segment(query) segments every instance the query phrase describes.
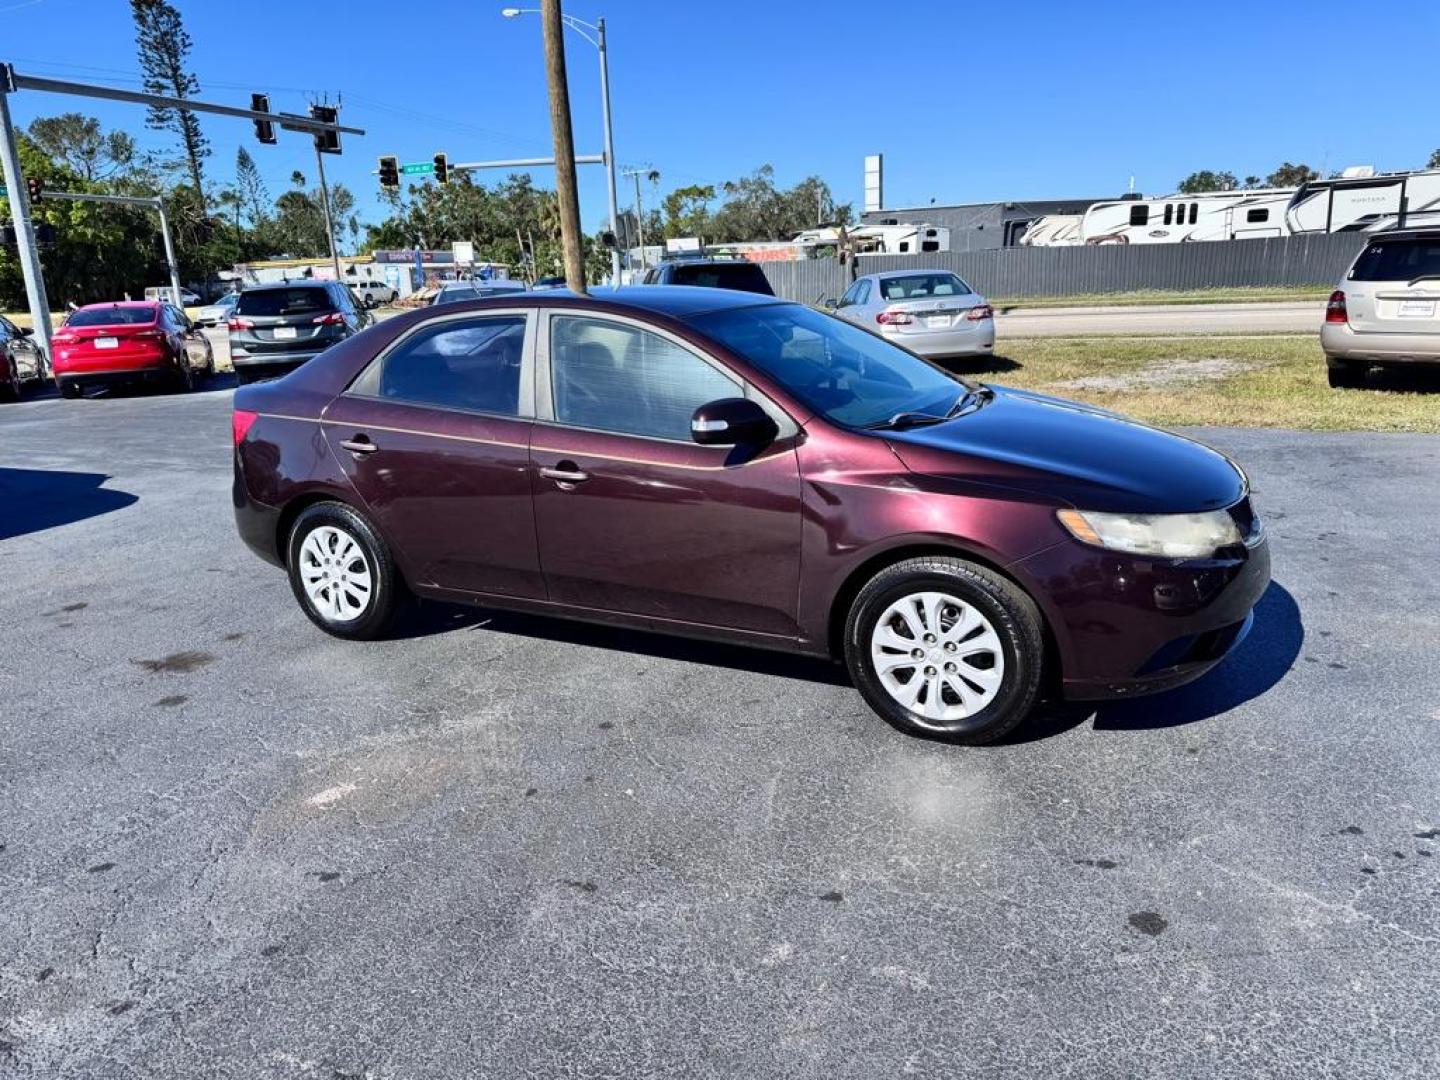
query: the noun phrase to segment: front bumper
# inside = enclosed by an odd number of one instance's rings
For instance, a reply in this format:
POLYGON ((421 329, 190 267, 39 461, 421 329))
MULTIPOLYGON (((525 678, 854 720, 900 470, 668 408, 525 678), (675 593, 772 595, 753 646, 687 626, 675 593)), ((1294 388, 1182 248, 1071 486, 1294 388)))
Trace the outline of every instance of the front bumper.
POLYGON ((1392 364, 1397 363, 1440 364, 1440 333, 1357 332, 1347 324, 1324 323, 1321 332, 1322 348, 1328 358, 1349 361, 1392 364))
POLYGON ((990 318, 967 323, 947 330, 902 332, 897 330, 889 332, 882 331, 882 335, 893 342, 921 356, 928 358, 973 355, 987 355, 993 353, 995 338, 994 322, 990 318))
POLYGON ((1060 656, 1063 696, 1073 700, 1103 699, 1157 692, 1185 684, 1205 674, 1234 649, 1250 629, 1253 610, 1270 583, 1270 558, 1267 539, 1262 535, 1254 543, 1205 559, 1168 560, 1138 557, 1066 541, 1015 564, 1016 571, 1043 588, 1038 598, 1046 610, 1060 656))

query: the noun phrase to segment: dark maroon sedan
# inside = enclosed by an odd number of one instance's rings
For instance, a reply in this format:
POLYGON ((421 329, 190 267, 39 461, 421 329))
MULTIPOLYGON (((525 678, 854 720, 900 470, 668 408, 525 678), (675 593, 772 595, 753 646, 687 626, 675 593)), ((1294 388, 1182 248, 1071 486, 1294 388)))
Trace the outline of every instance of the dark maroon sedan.
POLYGON ((299 604, 320 628, 344 638, 382 635, 403 592, 842 658, 861 693, 882 717, 903 730, 978 744, 998 738, 1024 718, 1042 693, 1091 699, 1174 687, 1206 672, 1240 640, 1269 578, 1268 549, 1241 470, 1209 447, 1080 404, 961 380, 868 331, 797 304, 734 291, 640 287, 582 297, 536 292, 410 313, 339 344, 283 379, 236 393, 234 500, 240 534, 259 555, 287 569, 299 604))

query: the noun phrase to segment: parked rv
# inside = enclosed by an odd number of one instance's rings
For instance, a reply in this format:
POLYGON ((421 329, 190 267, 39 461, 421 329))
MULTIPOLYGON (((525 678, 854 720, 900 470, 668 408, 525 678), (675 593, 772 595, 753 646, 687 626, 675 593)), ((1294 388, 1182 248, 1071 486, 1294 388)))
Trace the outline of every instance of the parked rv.
POLYGON ((1352 231, 1375 232, 1393 228, 1423 228, 1440 226, 1440 169, 1397 173, 1376 173, 1372 166, 1346 168, 1339 177, 1316 180, 1303 185, 1293 194, 1285 213, 1286 230, 1291 234, 1352 231))

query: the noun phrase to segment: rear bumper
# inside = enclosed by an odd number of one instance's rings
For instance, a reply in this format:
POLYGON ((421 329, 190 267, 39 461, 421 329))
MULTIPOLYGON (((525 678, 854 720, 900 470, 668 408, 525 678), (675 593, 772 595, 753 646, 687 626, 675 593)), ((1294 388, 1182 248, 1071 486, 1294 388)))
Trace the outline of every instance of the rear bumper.
POLYGON ((290 351, 244 352, 237 355, 236 349, 244 346, 231 346, 231 364, 237 368, 291 368, 296 367, 319 355, 324 351, 324 347, 290 351))
POLYGON ((277 540, 281 510, 255 500, 250 494, 244 476, 240 453, 236 449, 233 460, 233 475, 232 498, 237 529, 242 540, 257 556, 274 565, 284 567, 283 559, 277 547, 277 540))
POLYGON ((171 381, 177 377, 177 369, 169 365, 151 367, 113 370, 58 369, 54 373, 55 383, 68 382, 89 386, 108 386, 171 381))
POLYGON ((1348 324, 1324 323, 1321 332, 1321 343, 1327 358, 1360 362, 1389 363, 1440 364, 1440 333, 1363 332, 1354 330, 1348 324))
POLYGON ((1211 559, 1161 560, 1133 557, 1066 541, 1016 564, 1015 569, 1031 580, 1044 583, 1041 598, 1060 654, 1063 696, 1076 701, 1155 693, 1185 684, 1205 674, 1234 649, 1250 629, 1253 609, 1270 584, 1269 542, 1262 536, 1255 545, 1211 559))
POLYGON ((931 358, 968 355, 985 355, 993 352, 995 339, 994 322, 990 319, 982 319, 956 328, 931 332, 891 332, 883 334, 887 339, 924 357, 931 358))

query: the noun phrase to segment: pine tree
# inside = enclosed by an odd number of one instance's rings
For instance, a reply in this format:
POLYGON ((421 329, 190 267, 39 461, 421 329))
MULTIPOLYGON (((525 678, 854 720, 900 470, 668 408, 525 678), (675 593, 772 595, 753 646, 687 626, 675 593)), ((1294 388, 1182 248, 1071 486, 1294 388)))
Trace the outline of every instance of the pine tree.
POLYGON ((244 146, 237 148, 236 161, 236 178, 235 187, 251 220, 252 227, 257 226, 267 217, 270 200, 266 186, 258 168, 248 150, 244 146))
MULTIPOLYGON (((144 75, 144 86, 147 92, 179 98, 189 98, 199 92, 198 79, 185 66, 192 43, 183 26, 179 12, 165 0, 131 0, 139 61, 144 75)), ((177 135, 182 145, 191 182, 203 211, 205 200, 202 162, 210 153, 209 145, 201 130, 197 115, 191 111, 167 107, 151 107, 146 123, 154 130, 170 131, 177 135)))

